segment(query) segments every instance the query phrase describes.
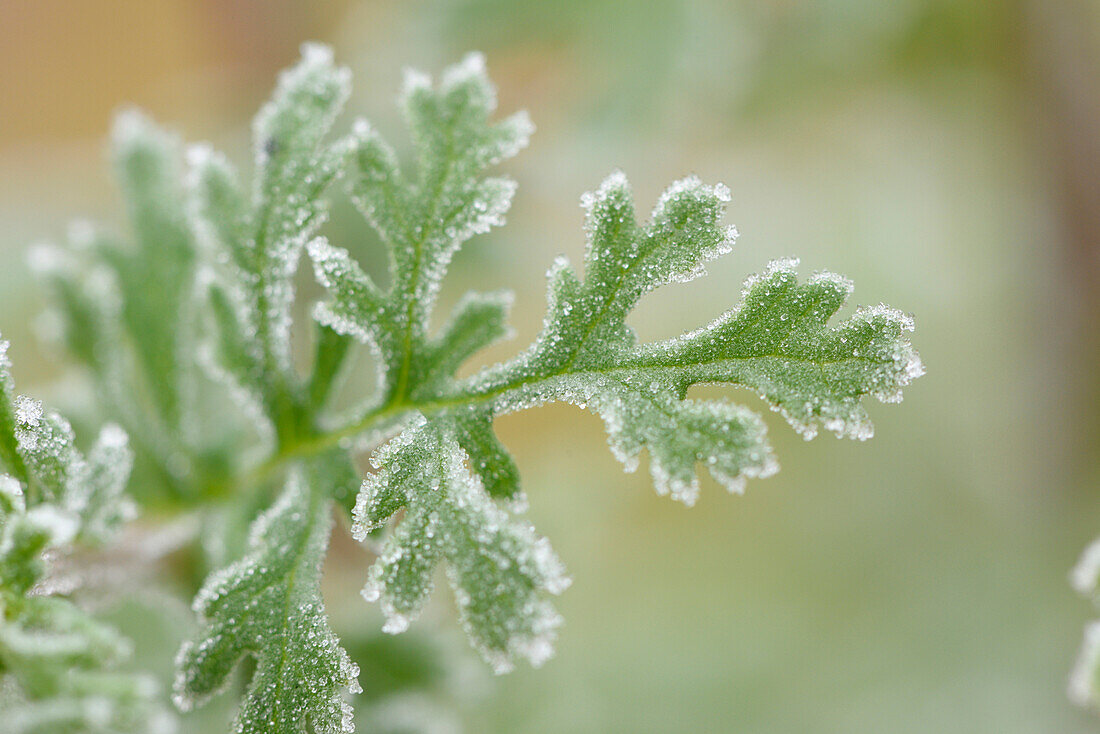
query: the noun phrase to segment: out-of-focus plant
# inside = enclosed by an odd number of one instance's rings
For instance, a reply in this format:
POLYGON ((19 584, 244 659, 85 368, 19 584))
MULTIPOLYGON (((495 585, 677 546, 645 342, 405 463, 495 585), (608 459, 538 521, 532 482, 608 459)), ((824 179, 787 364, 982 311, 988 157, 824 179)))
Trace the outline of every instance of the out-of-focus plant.
POLYGON ((77 448, 70 422, 29 397, 15 394, 7 355, 8 343, 0 340, 0 464, 7 473, 0 474, 0 673, 9 683, 5 704, 4 729, 14 734, 80 732, 161 731, 170 726, 171 716, 158 702, 156 682, 149 676, 116 671, 116 664, 129 655, 129 643, 123 635, 51 589, 46 577, 48 558, 73 543, 96 544, 108 543, 120 524, 133 516, 133 503, 123 494, 133 462, 127 435, 117 424, 107 424, 87 456, 77 448))
MULTIPOLYGON (((701 382, 740 385, 761 396, 807 439, 823 427, 839 436, 864 439, 872 435, 863 397, 894 401, 923 368, 907 337, 912 319, 886 306, 863 308, 836 326, 828 323, 851 293, 851 282, 827 272, 799 281, 793 260, 777 260, 745 284, 741 304, 696 330, 663 342, 640 344, 625 320, 646 292, 701 275, 706 261, 731 251, 736 231, 720 223, 729 190, 688 177, 668 187, 645 222, 638 221, 626 176, 615 172, 583 199, 587 238, 582 276, 562 257, 549 269, 548 311, 538 338, 514 357, 460 378, 457 370, 480 350, 507 335, 508 293, 468 293, 439 329, 430 324, 451 256, 471 237, 503 223, 516 184, 486 171, 524 148, 533 126, 522 112, 494 122, 495 95, 478 54, 445 71, 438 83, 419 73, 409 73, 400 99, 417 154, 414 173, 403 172, 392 149, 366 121, 334 141, 327 139, 349 91, 350 79, 325 47, 308 46, 254 121, 255 163, 251 187, 245 188, 226 159, 203 145, 187 150, 135 111, 119 116, 113 154, 133 226, 130 244, 86 226, 75 227, 67 249, 39 251, 34 259, 54 289, 71 351, 97 378, 102 412, 131 433, 138 462, 132 493, 160 513, 196 511, 205 519, 199 540, 211 571, 193 601, 201 629, 179 652, 174 701, 185 711, 230 685, 239 666, 248 678, 235 728, 248 733, 352 731, 354 715, 348 696, 372 685, 353 660, 330 627, 319 585, 334 514, 349 519, 354 537, 379 549, 362 595, 381 604, 387 632, 403 632, 428 600, 438 566, 446 569, 463 626, 475 648, 496 672, 509 671, 520 658, 538 666, 549 657, 561 619, 551 602, 570 582, 547 540, 521 519, 525 502, 516 465, 492 429, 495 417, 556 400, 587 407, 604 419, 613 453, 631 470, 645 449, 657 491, 690 505, 699 493, 698 465, 731 491, 778 468, 758 414, 727 401, 689 399, 688 389, 701 382), (389 255, 388 282, 370 278, 348 253, 317 234, 326 214, 326 190, 339 177, 389 255), (297 360, 291 342, 294 277, 304 250, 329 298, 315 306, 312 357, 297 360), (368 345, 378 367, 377 391, 358 406, 333 404, 351 351, 368 345), (355 452, 380 443, 365 481, 358 478, 355 452), (247 422, 216 391, 226 385, 247 422)), ((0 640, 49 624, 58 616, 25 595, 42 567, 41 550, 70 541, 76 532, 57 533, 59 512, 71 512, 75 529, 115 523, 119 512, 99 508, 118 497, 130 462, 117 427, 84 460, 73 448, 66 424, 26 403, 9 402, 0 400, 5 550, 25 535, 40 538, 20 552, 29 571, 3 576, 5 613, 0 640), (47 438, 23 437, 36 426, 47 438)), ((49 708, 70 692, 75 673, 56 672, 67 683, 42 686, 36 662, 4 648, 4 671, 31 703, 49 708)), ((129 701, 129 692, 96 676, 80 691, 129 701)), ((90 646, 80 664, 98 666, 111 656, 90 646)))
MULTIPOLYGON (((1069 689, 1069 698, 1078 705, 1096 709, 1100 708, 1100 621, 1094 621, 1086 627, 1083 644, 1077 662, 1070 676, 1069 689)), ((1073 586, 1078 592, 1100 607, 1100 541, 1095 541, 1085 550, 1071 574, 1070 579, 1073 586)))

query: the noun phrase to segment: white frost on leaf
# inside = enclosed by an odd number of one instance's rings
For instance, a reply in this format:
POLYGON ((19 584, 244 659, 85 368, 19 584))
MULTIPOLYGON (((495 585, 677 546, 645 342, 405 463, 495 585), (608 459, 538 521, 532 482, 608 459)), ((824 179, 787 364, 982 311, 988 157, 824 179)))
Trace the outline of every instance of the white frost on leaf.
POLYGON ((341 734, 353 731, 351 708, 344 699, 344 691, 357 692, 359 668, 351 661, 330 628, 320 591, 321 567, 329 539, 332 503, 317 486, 317 472, 294 472, 276 503, 251 525, 248 552, 241 560, 209 576, 193 603, 204 627, 197 638, 184 644, 178 656, 174 701, 184 711, 204 702, 231 682, 233 670, 241 658, 249 654, 256 658, 256 670, 236 720, 235 731, 239 734, 296 734, 306 727, 320 734, 341 734))
POLYGON ((367 601, 378 601, 387 619, 385 632, 402 633, 417 616, 432 592, 434 569, 439 563, 445 565, 463 624, 472 642, 496 673, 508 672, 520 657, 537 666, 549 658, 561 619, 548 598, 563 592, 570 582, 546 538, 540 538, 529 525, 515 518, 489 496, 477 476, 467 470, 468 457, 448 428, 424 422, 402 433, 375 455, 380 470, 365 481, 355 512, 355 533, 361 540, 369 528, 376 527, 404 504, 405 514, 385 542, 381 555, 370 570, 363 595, 367 601))

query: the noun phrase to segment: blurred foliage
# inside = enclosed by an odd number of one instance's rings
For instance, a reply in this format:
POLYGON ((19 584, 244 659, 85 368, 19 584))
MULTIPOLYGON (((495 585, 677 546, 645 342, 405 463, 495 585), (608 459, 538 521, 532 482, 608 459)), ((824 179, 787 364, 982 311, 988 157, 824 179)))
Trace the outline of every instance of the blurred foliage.
POLYGON ((520 54, 536 52, 582 72, 576 86, 587 93, 586 109, 611 127, 629 126, 636 135, 639 123, 655 124, 672 111, 668 100, 690 97, 696 112, 745 116, 782 113, 800 114, 817 99, 849 95, 868 83, 906 79, 920 85, 962 72, 1009 73, 1018 62, 1018 40, 1013 32, 1014 15, 998 0, 904 0, 887 4, 864 0, 830 0, 826 2, 729 2, 722 0, 656 0, 637 6, 618 0, 568 0, 556 3, 517 3, 506 0, 460 0, 437 3, 442 20, 441 40, 454 52, 460 50, 455 41, 491 51, 520 54))

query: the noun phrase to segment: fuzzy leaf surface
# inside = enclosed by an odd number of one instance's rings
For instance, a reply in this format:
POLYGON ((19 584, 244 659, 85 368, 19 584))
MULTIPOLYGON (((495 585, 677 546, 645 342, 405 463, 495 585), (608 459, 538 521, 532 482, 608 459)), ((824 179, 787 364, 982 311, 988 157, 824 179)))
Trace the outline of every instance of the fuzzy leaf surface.
POLYGON ((117 117, 112 140, 116 174, 126 201, 136 243, 134 247, 104 246, 103 255, 115 272, 121 297, 123 320, 149 383, 149 393, 170 430, 180 431, 191 396, 194 340, 191 314, 197 253, 193 233, 186 214, 180 171, 179 142, 133 110, 117 117))

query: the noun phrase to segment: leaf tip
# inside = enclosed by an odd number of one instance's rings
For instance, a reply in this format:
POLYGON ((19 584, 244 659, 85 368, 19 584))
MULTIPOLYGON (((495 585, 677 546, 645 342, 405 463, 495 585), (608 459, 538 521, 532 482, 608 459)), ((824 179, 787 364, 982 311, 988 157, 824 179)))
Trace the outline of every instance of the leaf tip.
POLYGON ((418 69, 411 67, 405 67, 402 71, 402 80, 400 96, 402 100, 407 100, 415 95, 424 91, 430 91, 432 84, 432 80, 430 75, 418 69))

